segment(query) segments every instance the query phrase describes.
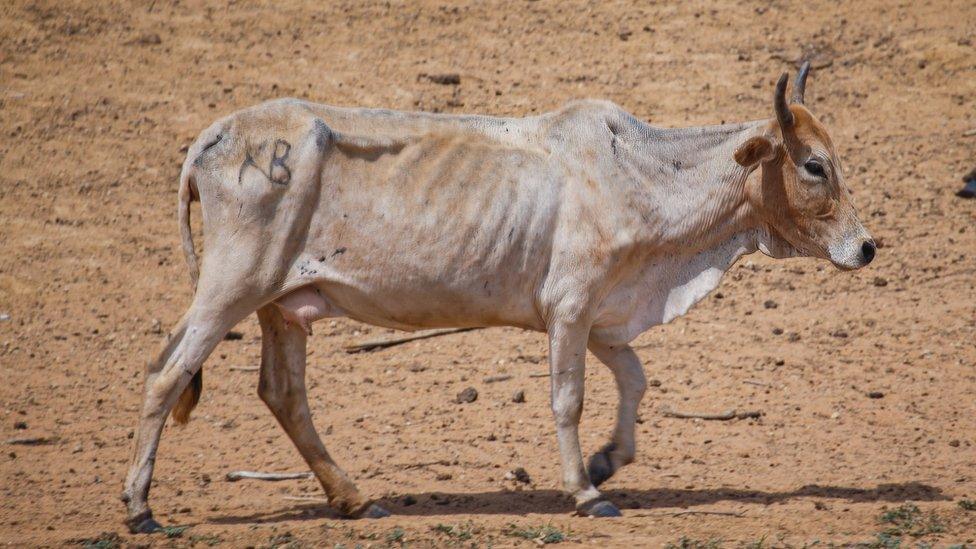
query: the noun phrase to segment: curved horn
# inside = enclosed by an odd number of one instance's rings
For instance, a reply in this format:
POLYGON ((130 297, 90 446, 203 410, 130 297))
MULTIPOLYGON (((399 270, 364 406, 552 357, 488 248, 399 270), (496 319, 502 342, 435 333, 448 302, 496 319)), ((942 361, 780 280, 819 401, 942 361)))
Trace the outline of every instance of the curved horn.
POLYGON ((785 95, 788 81, 788 73, 784 72, 777 82, 774 100, 774 104, 777 117, 780 126, 783 130, 787 130, 793 126, 794 120, 793 113, 789 110, 785 95))
POLYGON ((792 98, 793 103, 803 104, 804 100, 805 86, 811 65, 809 61, 804 61, 799 70, 795 79, 792 98))

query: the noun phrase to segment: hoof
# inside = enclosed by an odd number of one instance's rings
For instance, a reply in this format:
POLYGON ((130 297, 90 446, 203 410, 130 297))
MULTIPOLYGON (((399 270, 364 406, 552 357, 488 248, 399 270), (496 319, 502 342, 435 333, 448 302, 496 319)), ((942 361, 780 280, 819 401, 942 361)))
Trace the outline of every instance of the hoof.
POLYGON ((614 472, 610 460, 608 451, 602 451, 595 454, 591 457, 587 466, 587 472, 592 484, 597 487, 610 478, 614 472))
POLYGON ((379 519, 391 516, 391 513, 382 507, 376 504, 370 504, 359 516, 359 518, 374 519, 379 519))
POLYGON ((599 517, 621 517, 622 515, 618 508, 612 503, 606 500, 596 500, 596 501, 585 504, 577 509, 578 514, 582 516, 599 517))
POLYGON ((163 527, 152 516, 151 512, 146 512, 130 519, 126 521, 130 533, 137 534, 149 534, 161 529, 163 527))

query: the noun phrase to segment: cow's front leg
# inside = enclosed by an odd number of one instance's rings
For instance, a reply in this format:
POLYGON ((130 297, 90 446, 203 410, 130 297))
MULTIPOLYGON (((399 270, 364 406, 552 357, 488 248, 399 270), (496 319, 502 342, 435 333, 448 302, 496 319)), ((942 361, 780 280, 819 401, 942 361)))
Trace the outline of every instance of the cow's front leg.
POLYGON ((594 485, 598 486, 608 479, 621 467, 632 462, 635 455, 635 430, 638 408, 646 389, 646 380, 640 359, 629 345, 607 345, 591 340, 588 346, 594 355, 610 369, 614 377, 618 391, 619 398, 616 425, 610 442, 591 457, 587 468, 589 476, 594 485))
POLYGON ((579 440, 578 429, 583 404, 586 344, 589 327, 575 324, 557 324, 549 328, 549 336, 551 380, 551 406, 554 414, 563 472, 564 487, 575 499, 577 512, 582 515, 595 516, 620 516, 620 511, 610 502, 602 499, 600 492, 593 486, 585 469, 579 440))

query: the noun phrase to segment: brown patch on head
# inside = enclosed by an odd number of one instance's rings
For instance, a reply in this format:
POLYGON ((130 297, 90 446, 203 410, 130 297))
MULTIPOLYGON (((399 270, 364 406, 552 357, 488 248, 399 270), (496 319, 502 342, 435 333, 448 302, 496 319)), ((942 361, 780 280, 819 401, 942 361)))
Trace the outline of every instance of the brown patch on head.
POLYGON ((834 151, 833 142, 827 130, 819 120, 803 105, 798 104, 794 104, 789 107, 794 117, 794 131, 796 135, 802 143, 808 146, 812 143, 818 142, 822 144, 827 152, 833 155, 834 151))

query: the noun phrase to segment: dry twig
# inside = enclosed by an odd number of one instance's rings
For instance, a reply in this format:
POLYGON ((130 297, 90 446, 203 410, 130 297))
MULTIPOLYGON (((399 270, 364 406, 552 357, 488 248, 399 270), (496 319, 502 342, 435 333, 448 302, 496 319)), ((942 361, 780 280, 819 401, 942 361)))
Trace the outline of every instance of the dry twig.
POLYGON ((740 517, 744 516, 744 512, 707 511, 686 510, 677 512, 655 513, 636 514, 635 517, 648 517, 671 516, 696 515, 712 515, 727 516, 740 517))
POLYGON ((470 327, 466 328, 454 328, 430 330, 418 332, 405 336, 373 340, 345 346, 344 350, 350 354, 390 347, 413 341, 445 335, 483 329, 475 327, 470 327))
POLYGON ((6 439, 5 443, 11 445, 24 445, 31 446, 52 444, 58 441, 59 437, 23 437, 19 438, 6 439))
POLYGON ((681 412, 675 411, 668 408, 663 408, 662 413, 666 416, 675 418, 686 419, 723 420, 757 418, 763 414, 759 411, 738 411, 734 408, 721 413, 711 413, 681 412))
POLYGON ((494 376, 490 376, 483 379, 484 383, 488 384, 497 382, 506 381, 511 379, 514 377, 511 375, 498 375, 494 376))
POLYGON ((249 479, 267 481, 276 481, 313 478, 313 472, 285 473, 273 473, 249 471, 233 471, 228 473, 225 477, 227 481, 233 482, 244 479, 249 479))

